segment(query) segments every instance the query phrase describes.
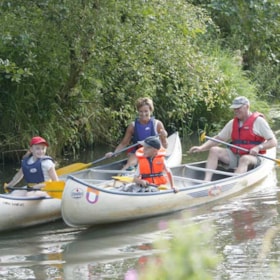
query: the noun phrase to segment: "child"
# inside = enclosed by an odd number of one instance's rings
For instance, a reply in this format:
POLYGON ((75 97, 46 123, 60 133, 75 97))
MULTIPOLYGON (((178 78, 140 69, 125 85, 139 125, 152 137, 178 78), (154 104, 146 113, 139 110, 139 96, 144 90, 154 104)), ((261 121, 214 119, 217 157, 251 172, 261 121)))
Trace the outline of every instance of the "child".
POLYGON ((171 188, 176 192, 178 191, 174 186, 173 178, 171 170, 167 166, 165 162, 165 149, 161 148, 161 143, 158 137, 154 136, 151 136, 142 141, 137 142, 143 146, 136 151, 136 156, 138 160, 138 165, 136 173, 133 182, 137 184, 126 186, 122 189, 125 191, 139 192, 154 191, 158 191, 157 187, 165 184, 170 183, 171 188), (167 174, 167 178, 163 175, 167 174))
MULTIPOLYGON (((9 183, 5 187, 6 189, 14 186, 18 183, 24 178, 27 184, 31 186, 37 184, 47 181, 58 181, 58 177, 55 170, 55 164, 52 158, 48 156, 46 156, 46 152, 48 145, 47 141, 43 138, 39 136, 36 136, 31 139, 30 144, 30 154, 24 157, 22 161, 21 167, 20 169, 9 183)), ((35 194, 40 196, 47 195, 45 192, 38 191, 26 192, 25 190, 25 195, 33 195, 35 194)), ((22 196, 23 192, 20 191, 22 196)))

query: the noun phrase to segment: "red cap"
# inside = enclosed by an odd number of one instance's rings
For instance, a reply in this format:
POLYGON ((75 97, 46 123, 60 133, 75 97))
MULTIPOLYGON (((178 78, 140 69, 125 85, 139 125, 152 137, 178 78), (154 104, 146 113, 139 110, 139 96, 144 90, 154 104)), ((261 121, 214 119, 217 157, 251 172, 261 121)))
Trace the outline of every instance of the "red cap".
POLYGON ((39 144, 46 144, 44 145, 49 146, 46 140, 43 138, 39 136, 36 136, 32 138, 30 142, 30 146, 36 145, 39 144))

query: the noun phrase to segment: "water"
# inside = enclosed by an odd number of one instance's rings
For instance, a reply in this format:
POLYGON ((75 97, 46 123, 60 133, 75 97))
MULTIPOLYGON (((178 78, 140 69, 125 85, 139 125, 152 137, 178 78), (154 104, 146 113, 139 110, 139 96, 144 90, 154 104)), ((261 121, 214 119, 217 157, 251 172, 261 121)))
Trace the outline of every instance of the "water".
MULTIPOLYGON (((155 254, 155 250, 152 245, 164 232, 160 229, 159 224, 176 220, 183 224, 190 221, 197 223, 212 222, 216 232, 213 239, 213 244, 218 254, 222 255, 222 260, 214 274, 216 280, 227 279, 237 280, 242 279, 274 279, 275 275, 279 275, 280 248, 279 203, 279 183, 280 173, 277 167, 266 180, 249 192, 219 203, 169 215, 148 219, 89 228, 71 228, 66 226, 62 220, 44 225, 0 234, 0 279, 68 279, 78 280, 91 279, 124 279, 124 275, 129 269, 142 267, 147 261, 149 256, 155 254), (191 216, 185 219, 184 212, 188 212, 191 216)), ((88 154, 80 161, 86 163, 103 156, 103 150, 98 154, 88 154)), ((193 161, 187 154, 184 158, 184 162, 193 161)), ((195 161, 199 157, 204 159, 206 154, 196 155, 195 161)), ((11 167, 10 173, 14 174, 14 167, 11 167)))

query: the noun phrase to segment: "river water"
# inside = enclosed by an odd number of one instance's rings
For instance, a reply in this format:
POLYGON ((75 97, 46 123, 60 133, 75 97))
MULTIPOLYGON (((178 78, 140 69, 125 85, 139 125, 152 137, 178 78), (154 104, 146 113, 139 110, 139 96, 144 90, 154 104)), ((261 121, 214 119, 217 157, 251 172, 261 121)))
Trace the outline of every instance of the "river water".
MULTIPOLYGON (((189 222, 202 224, 211 222, 215 227, 215 233, 212 244, 218 254, 223 257, 214 273, 216 279, 230 279, 234 280, 251 278, 255 280, 264 279, 274 279, 279 276, 280 254, 279 187, 280 172, 276 166, 268 178, 249 192, 243 194, 221 202, 191 210, 184 211, 169 215, 148 219, 89 228, 71 228, 65 225, 62 220, 44 225, 0 234, 0 279, 12 280, 19 279, 37 279, 41 280, 50 279, 80 280, 89 279, 124 279, 127 271, 141 267, 147 262, 148 256, 156 254, 153 244, 164 232, 160 229, 159 224, 176 220, 183 224, 189 222), (260 254, 263 248, 268 248, 266 252, 260 260, 260 254), (187 219, 184 213, 188 214, 187 219)), ((87 163, 105 155, 102 149, 98 152, 86 152, 80 155, 79 161, 87 163)), ((15 166, 4 166, 0 173, 8 175, 2 181, 9 180, 14 172, 15 166)), ((183 162, 195 161, 206 158, 207 154, 199 154, 193 158, 188 155, 184 155, 183 162)), ((189 143, 183 144, 183 151, 187 150, 189 143)))

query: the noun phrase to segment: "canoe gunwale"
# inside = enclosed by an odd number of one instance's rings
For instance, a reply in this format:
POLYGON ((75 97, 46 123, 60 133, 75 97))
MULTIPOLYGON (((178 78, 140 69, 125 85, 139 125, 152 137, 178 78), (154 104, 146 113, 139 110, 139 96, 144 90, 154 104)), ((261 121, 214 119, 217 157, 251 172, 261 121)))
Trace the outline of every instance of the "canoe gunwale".
POLYGON ((0 199, 14 200, 21 201, 19 200, 27 201, 42 200, 51 199, 55 199, 55 198, 43 196, 17 196, 9 194, 0 194, 0 199))
MULTIPOLYGON (((119 191, 116 189, 105 189, 103 183, 100 184, 100 186, 97 184, 92 184, 85 179, 79 179, 73 175, 69 175, 67 180, 72 180, 88 188, 95 189, 99 191, 116 195, 121 196, 144 196, 163 195, 173 193, 175 192, 171 189, 168 189, 163 191, 155 192, 142 192, 136 193, 119 191)), ((214 181, 209 181, 209 182, 201 180, 202 182, 198 184, 187 187, 182 187, 178 190, 181 192, 197 189, 203 190, 218 183, 219 185, 223 185, 227 183, 233 183, 236 181, 238 181, 244 177, 246 177, 252 173, 256 172, 262 167, 261 165, 245 173, 239 174, 235 174, 235 176, 231 176, 221 179, 214 181)), ((180 181, 178 180, 187 181, 192 180, 196 180, 195 178, 191 178, 178 176, 174 176, 174 179, 180 181)), ((110 180, 112 181, 107 181, 108 185, 112 185, 114 180, 110 180)), ((221 170, 221 174, 231 174, 228 172, 222 172, 221 170)), ((180 166, 184 167, 187 165, 182 165, 180 166)))
MULTIPOLYGON (((228 176, 228 177, 209 182, 192 178, 174 175, 175 183, 176 186, 176 181, 190 181, 197 182, 197 184, 191 186, 185 187, 180 187, 178 191, 182 192, 199 189, 203 190, 217 184, 222 185, 229 183, 234 183, 240 180, 249 176, 253 173, 259 172, 258 170, 263 168, 264 162, 260 165, 252 169, 245 173, 238 174, 216 170, 213 170, 214 173, 228 176)), ((72 180, 86 187, 97 190, 103 192, 112 194, 120 196, 142 196, 147 197, 145 196, 164 195, 174 193, 173 189, 168 189, 163 191, 155 192, 142 192, 136 193, 119 191, 116 189, 105 189, 103 183, 99 184, 101 185, 91 183, 85 179, 79 179, 73 175, 69 175, 67 180, 72 180)), ((194 170, 201 171, 205 170, 206 171, 209 169, 197 167, 190 164, 183 164, 178 167, 192 168, 194 170)), ((196 164, 205 164, 207 161, 199 161, 201 162, 196 162, 196 164)), ((113 184, 114 180, 109 180, 111 181, 107 181, 108 185, 113 184)))

